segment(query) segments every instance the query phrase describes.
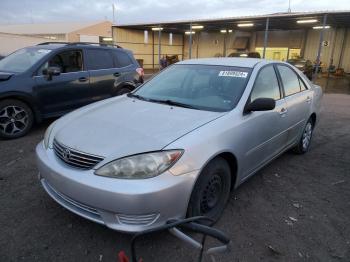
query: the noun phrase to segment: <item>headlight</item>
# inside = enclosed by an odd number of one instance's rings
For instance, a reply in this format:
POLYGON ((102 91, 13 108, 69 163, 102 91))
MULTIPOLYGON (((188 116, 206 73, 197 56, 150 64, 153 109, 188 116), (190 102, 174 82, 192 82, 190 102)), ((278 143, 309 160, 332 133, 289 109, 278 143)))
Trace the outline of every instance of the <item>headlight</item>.
POLYGON ((171 166, 175 164, 177 160, 182 156, 183 150, 170 150, 168 151, 162 151, 158 152, 141 154, 118 159, 107 164, 95 171, 95 175, 110 177, 125 179, 142 179, 154 177, 159 175, 168 170, 171 166))
POLYGON ((55 124, 55 122, 53 122, 47 129, 44 136, 44 145, 45 149, 48 149, 49 145, 50 137, 52 131, 55 124))

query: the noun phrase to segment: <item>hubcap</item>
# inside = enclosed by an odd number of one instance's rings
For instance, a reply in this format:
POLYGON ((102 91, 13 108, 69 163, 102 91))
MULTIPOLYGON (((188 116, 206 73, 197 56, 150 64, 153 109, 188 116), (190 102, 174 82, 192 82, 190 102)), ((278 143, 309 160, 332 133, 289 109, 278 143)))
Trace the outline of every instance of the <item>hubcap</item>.
POLYGON ((22 108, 18 106, 8 106, 1 109, 0 110, 0 131, 8 135, 13 135, 23 131, 27 126, 28 124, 28 115, 26 111, 22 108))
POLYGON ((222 181, 220 176, 218 175, 214 175, 209 181, 202 194, 201 200, 200 203, 200 209, 202 214, 206 214, 214 208, 217 204, 219 202, 222 191, 222 181))
POLYGON ((303 133, 302 142, 304 151, 305 150, 309 147, 309 145, 311 140, 312 132, 312 125, 309 121, 309 124, 308 122, 303 133))

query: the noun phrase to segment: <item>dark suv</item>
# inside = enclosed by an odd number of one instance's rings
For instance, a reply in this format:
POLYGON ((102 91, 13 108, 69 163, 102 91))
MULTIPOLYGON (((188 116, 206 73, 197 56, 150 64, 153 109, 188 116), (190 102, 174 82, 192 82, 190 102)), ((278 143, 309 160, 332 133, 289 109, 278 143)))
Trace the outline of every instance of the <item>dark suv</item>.
POLYGON ((85 43, 51 43, 40 44, 36 46, 21 49, 0 60, 0 138, 14 138, 22 136, 28 133, 34 123, 46 118, 60 116, 74 109, 99 100, 130 92, 143 82, 143 70, 135 59, 130 51, 119 47, 85 43))

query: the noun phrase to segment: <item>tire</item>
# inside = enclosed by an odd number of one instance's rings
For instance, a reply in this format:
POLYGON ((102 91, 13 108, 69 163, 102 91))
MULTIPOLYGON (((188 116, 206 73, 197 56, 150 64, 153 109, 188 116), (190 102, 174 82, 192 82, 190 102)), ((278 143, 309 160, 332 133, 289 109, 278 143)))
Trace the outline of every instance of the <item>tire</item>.
POLYGON ((312 119, 310 118, 304 127, 302 135, 296 147, 293 148, 293 152, 294 152, 297 154, 304 154, 309 151, 310 146, 313 132, 314 127, 314 123, 312 119))
POLYGON ((117 92, 117 96, 126 94, 131 92, 132 90, 128 88, 125 88, 125 87, 121 89, 117 92))
POLYGON ((226 160, 220 157, 217 157, 207 164, 207 165, 202 171, 199 177, 196 182, 193 190, 191 196, 187 212, 187 217, 198 216, 205 216, 210 218, 215 222, 219 219, 227 203, 230 194, 231 184, 231 171, 229 166, 226 160))
POLYGON ((25 135, 29 132, 32 127, 34 121, 34 117, 33 112, 28 105, 18 100, 11 99, 8 99, 0 101, 0 138, 5 139, 12 139, 21 137, 25 135))

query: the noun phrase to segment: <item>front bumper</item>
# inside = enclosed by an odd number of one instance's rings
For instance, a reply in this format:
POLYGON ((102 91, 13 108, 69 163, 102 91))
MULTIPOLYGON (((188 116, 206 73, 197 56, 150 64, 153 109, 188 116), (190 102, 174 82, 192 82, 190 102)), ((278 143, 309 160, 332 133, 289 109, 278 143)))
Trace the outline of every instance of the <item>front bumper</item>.
POLYGON ((173 176, 170 172, 166 172, 159 176, 150 179, 132 180, 109 178, 94 175, 94 170, 82 170, 68 166, 55 156, 53 149, 46 150, 41 141, 36 148, 37 160, 40 180, 47 193, 58 203, 69 210, 83 217, 106 226, 115 230, 127 232, 137 232, 164 224, 169 219, 185 217, 189 200, 198 172, 199 171, 195 171, 178 176, 173 176))

